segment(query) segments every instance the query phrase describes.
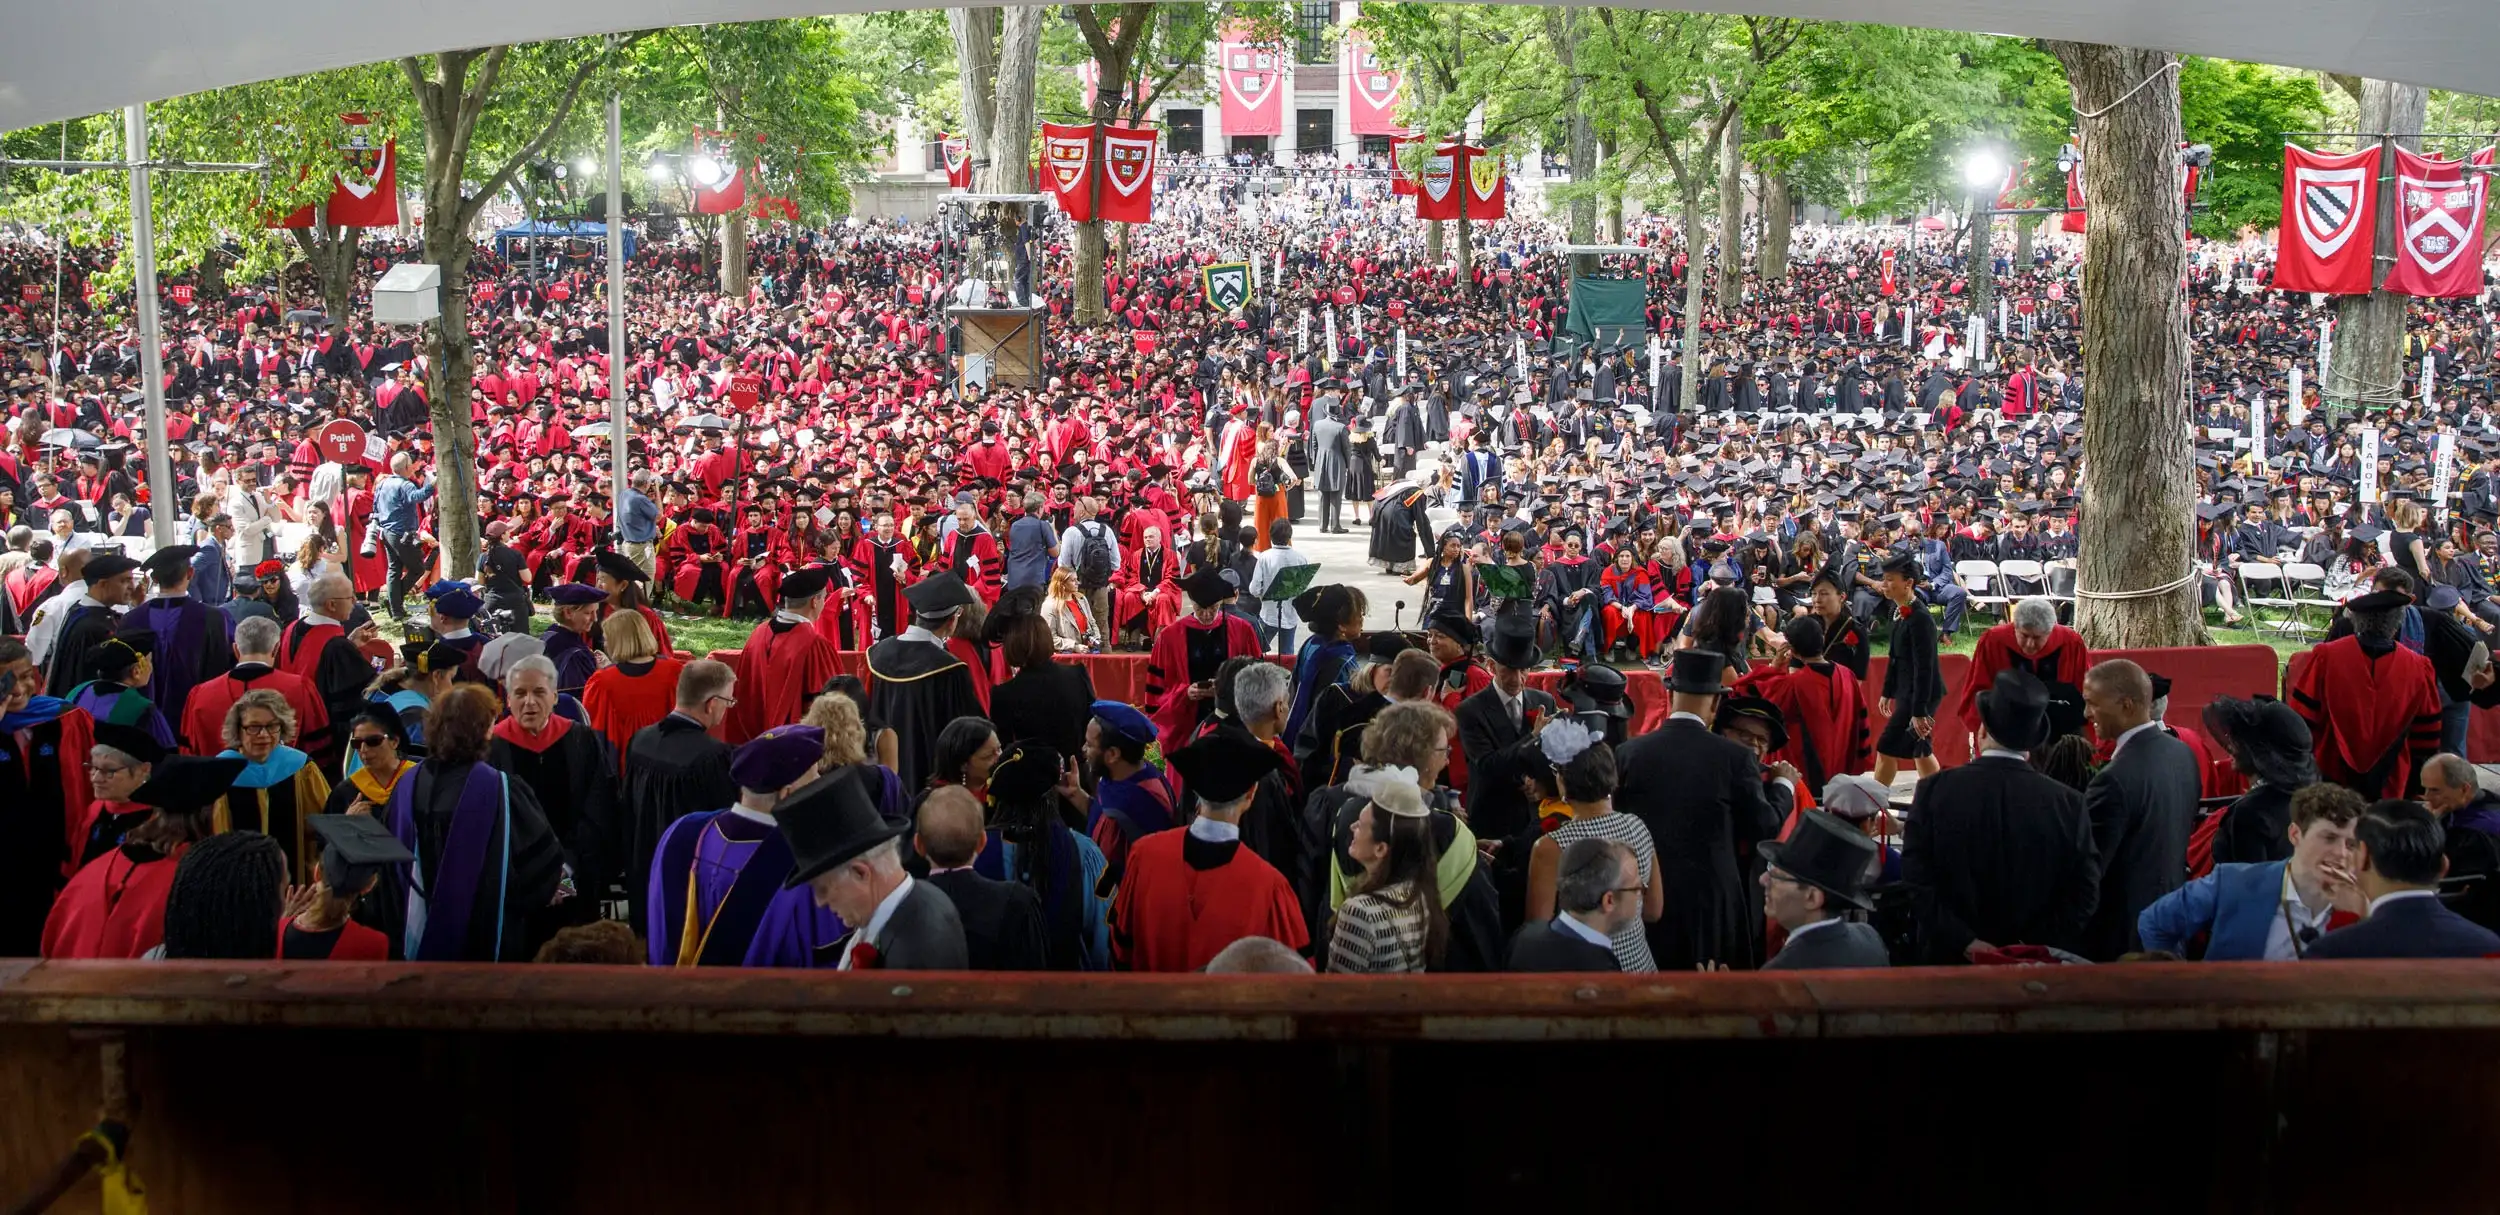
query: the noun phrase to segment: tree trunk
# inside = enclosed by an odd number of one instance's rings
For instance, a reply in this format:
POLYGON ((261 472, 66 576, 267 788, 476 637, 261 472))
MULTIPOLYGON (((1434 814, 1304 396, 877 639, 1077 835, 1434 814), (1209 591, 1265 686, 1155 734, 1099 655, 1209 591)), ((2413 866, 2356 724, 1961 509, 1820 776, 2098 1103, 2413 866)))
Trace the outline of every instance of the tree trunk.
POLYGON ((1042 8, 1022 7, 1006 10, 997 61, 991 135, 993 163, 989 180, 992 193, 1027 193, 1033 188, 1030 165, 1035 119, 1037 66, 1040 37, 1050 11, 1042 8))
POLYGON ((2079 597, 2075 624, 2094 649, 2194 645, 2205 639, 2194 567, 2193 466, 2185 394, 2188 342, 2182 294, 2185 213, 2177 151, 2183 132, 2176 77, 2156 81, 2120 102, 2120 98, 2174 61, 2166 52, 2044 40, 2041 45, 2064 64, 2078 114, 2108 108, 2102 117, 2082 120, 2083 170, 2093 189, 2091 228, 2081 275, 2085 428, 2078 594, 2117 595, 2170 585, 2165 593, 2121 599, 2079 597))
MULTIPOLYGON (((748 214, 743 207, 723 216, 721 227, 721 254, 718 280, 724 297, 743 304, 749 292, 748 214)), ((739 89, 734 83, 724 88, 725 98, 716 109, 716 125, 725 131, 729 122, 729 108, 739 102, 739 89)), ((755 191, 751 159, 742 164, 734 163, 727 167, 732 171, 745 171, 748 176, 747 187, 755 191)), ((746 156, 744 141, 733 136, 734 156, 742 158, 746 156)))
MULTIPOLYGON (((1575 244, 1596 244, 1598 200, 1593 191, 1598 177, 1595 168, 1597 158, 1595 128, 1583 104, 1582 87, 1575 66, 1580 37, 1580 12, 1576 7, 1548 11, 1548 28, 1563 77, 1563 104, 1568 116, 1566 153, 1574 189, 1568 208, 1568 239, 1575 244)), ((1594 273, 1597 258, 1575 258, 1575 273, 1594 273)))
POLYGON ((1444 232, 1443 221, 1427 221, 1426 230, 1426 258, 1429 263, 1437 266, 1444 256, 1444 232))
MULTIPOLYGON (((1966 249, 1964 271, 1969 283, 1966 296, 1971 314, 1979 319, 1984 329, 1993 324, 1993 273, 1992 260, 1993 218, 1987 211, 1993 200, 1975 191, 1969 196, 1969 243, 1966 249)), ((1992 335, 1988 352, 1997 358, 1992 335)))
POLYGON ((1717 260, 1717 301, 1722 310, 1738 307, 1743 297, 1743 134, 1741 113, 1730 118, 1722 137, 1719 149, 1719 256, 1717 260))
POLYGON ((1073 323, 1080 327, 1098 324, 1108 319, 1105 285, 1106 240, 1103 221, 1094 220, 1074 226, 1074 270, 1073 323))
POLYGON ((361 228, 332 229, 318 219, 314 227, 289 230, 318 282, 329 334, 335 338, 345 334, 360 260, 361 228))
MULTIPOLYGON (((1602 209, 1605 240, 1609 243, 1622 243, 1624 236, 1624 201, 1620 188, 1606 192, 1602 209)), ((1608 136, 1599 140, 1599 168, 1592 171, 1592 179, 1602 170, 1602 165, 1613 160, 1619 151, 1619 143, 1615 138, 1608 136)), ((1574 169, 1576 181, 1578 169, 1575 163, 1574 169)))
MULTIPOLYGON (((440 569, 450 576, 465 577, 477 569, 479 527, 474 432, 472 423, 473 347, 466 319, 466 273, 472 247, 463 224, 433 222, 433 217, 460 215, 459 175, 428 173, 425 242, 427 260, 440 267, 439 319, 427 328, 425 346, 430 362, 428 381, 431 423, 436 437, 435 479, 440 569)), ((436 155, 429 141, 429 162, 436 155)))
POLYGON ((1688 408, 1699 399, 1704 371, 1701 348, 1703 280, 1706 275, 1705 256, 1698 238, 1701 231, 1702 184, 1697 171, 1682 183, 1682 222, 1684 230, 1686 260, 1681 367, 1682 390, 1678 408, 1688 408))
POLYGON ((1000 10, 992 8, 964 9, 947 9, 948 24, 954 41, 962 107, 960 121, 970 157, 979 162, 991 159, 989 140, 994 124, 994 95, 997 66, 996 48, 1000 10))
POLYGON ((2032 263, 2034 233, 2043 221, 2041 216, 2019 216, 2015 225, 2016 239, 2014 250, 2014 271, 2019 274, 2032 263))
MULTIPOLYGON (((2405 297, 2378 290, 2364 296, 2338 296, 2331 364, 2323 386, 2328 408, 2352 410, 2371 405, 2383 408, 2394 398, 2403 396, 2405 297)), ((2363 81, 2357 129, 2365 133, 2395 133, 2397 146, 2418 152, 2426 116, 2427 92, 2421 87, 2371 79, 2363 81)), ((2392 180, 2378 184, 2376 248, 2393 251, 2399 202, 2392 180)), ((2382 283, 2393 263, 2374 262, 2373 284, 2382 283)))
POLYGON ((1760 277, 1766 286, 1786 278, 1792 234, 1792 200, 1790 179, 1786 173, 1763 171, 1760 176, 1762 184, 1762 240, 1756 259, 1760 277))

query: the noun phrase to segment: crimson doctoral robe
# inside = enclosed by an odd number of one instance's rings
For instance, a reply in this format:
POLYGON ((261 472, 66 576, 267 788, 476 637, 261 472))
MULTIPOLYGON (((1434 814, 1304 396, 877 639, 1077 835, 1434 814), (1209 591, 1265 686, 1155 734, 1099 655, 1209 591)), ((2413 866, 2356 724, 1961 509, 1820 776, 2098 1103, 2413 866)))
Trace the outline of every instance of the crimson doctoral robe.
POLYGON ((724 724, 727 741, 736 746, 773 727, 797 722, 809 703, 840 670, 837 645, 808 622, 774 618, 756 626, 740 653, 735 701, 724 724))
POLYGON ((1268 936, 1298 951, 1308 947, 1309 937, 1293 890, 1274 867, 1234 839, 1218 843, 1196 838, 1183 827, 1147 836, 1131 845, 1111 918, 1112 955, 1116 969, 1151 972, 1199 971, 1226 946, 1246 936, 1268 936))
POLYGON ((2366 798, 2401 798, 2417 762, 2439 751, 2440 707, 2434 669, 2429 658, 2389 641, 2366 646, 2360 637, 2345 636, 2314 647, 2288 687, 2286 700, 2311 729, 2320 778, 2355 789, 2366 798))

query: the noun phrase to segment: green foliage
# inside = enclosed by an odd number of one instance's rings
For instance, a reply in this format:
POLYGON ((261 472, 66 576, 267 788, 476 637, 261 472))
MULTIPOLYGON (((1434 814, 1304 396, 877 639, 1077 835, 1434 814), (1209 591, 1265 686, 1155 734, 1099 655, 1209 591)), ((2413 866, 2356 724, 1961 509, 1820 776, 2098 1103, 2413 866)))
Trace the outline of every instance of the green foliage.
POLYGON ((2324 117, 2325 100, 2315 77, 2268 66, 2188 56, 2181 61, 2180 84, 2183 123, 2187 140, 2211 144, 2215 161, 2201 182, 2197 200, 2207 208, 2191 214, 2191 228, 2202 237, 2228 237, 2244 226, 2271 227, 2279 223, 2283 132, 2316 129, 2324 117))

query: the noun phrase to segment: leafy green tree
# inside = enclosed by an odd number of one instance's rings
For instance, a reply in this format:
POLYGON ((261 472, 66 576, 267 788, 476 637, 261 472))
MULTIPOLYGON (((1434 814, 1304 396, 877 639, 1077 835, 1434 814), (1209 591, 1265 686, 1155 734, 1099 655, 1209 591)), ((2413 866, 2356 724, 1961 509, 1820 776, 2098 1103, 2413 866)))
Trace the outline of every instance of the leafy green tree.
POLYGON ((2179 88, 2186 140, 2212 146, 2214 162, 2202 177, 2197 199, 2203 209, 2190 214, 2190 226, 2199 236, 2227 238, 2244 227, 2270 228, 2280 221, 2283 132, 2321 128, 2326 103, 2316 77, 2263 65, 2189 56, 2181 60, 2179 88))

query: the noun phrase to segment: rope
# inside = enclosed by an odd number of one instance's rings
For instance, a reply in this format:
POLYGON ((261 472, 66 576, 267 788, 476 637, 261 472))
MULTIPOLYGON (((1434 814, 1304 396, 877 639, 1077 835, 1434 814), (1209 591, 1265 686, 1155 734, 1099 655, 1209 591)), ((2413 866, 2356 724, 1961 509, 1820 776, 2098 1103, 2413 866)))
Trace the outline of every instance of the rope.
POLYGON ((2097 110, 2077 114, 2078 119, 2098 119, 2131 98, 2165 73, 2177 70, 2181 65, 2180 60, 2175 59, 2148 76, 2108 105, 2097 110))
POLYGON ((2188 585, 2198 578, 2198 572, 2192 568, 2186 575, 2169 583, 2155 587, 2123 592, 2104 592, 2088 591, 2078 587, 2072 593, 2079 599, 2088 599, 2104 601, 2119 601, 2155 597, 2173 592, 2188 585))

